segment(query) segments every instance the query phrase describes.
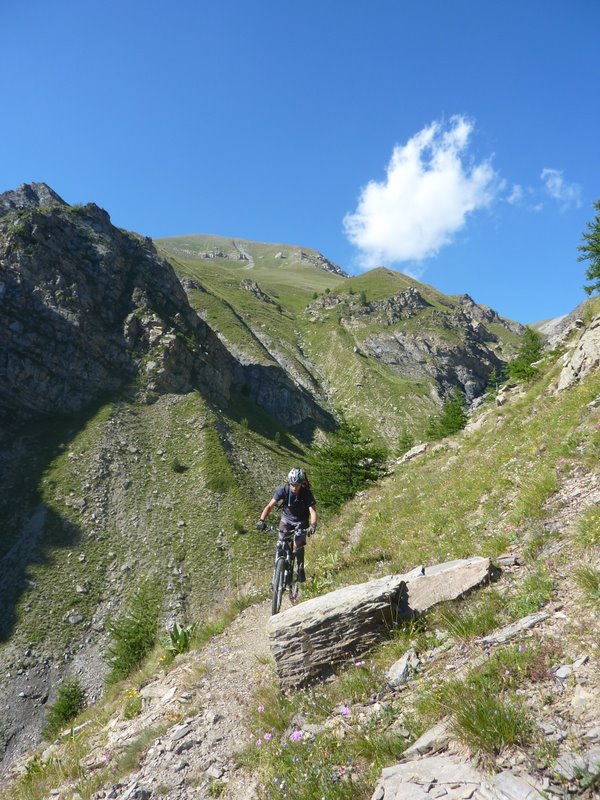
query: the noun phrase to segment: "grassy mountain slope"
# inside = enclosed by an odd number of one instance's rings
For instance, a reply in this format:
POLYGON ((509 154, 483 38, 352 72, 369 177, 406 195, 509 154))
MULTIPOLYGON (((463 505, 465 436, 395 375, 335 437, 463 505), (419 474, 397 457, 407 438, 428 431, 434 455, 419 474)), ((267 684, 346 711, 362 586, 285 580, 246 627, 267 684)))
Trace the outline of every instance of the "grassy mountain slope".
MULTIPOLYGON (((296 381, 324 402, 359 422, 393 448, 401 432, 408 427, 418 437, 450 386, 473 378, 456 372, 456 364, 472 359, 481 366, 490 357, 498 365, 513 354, 519 339, 519 326, 507 322, 482 307, 475 307, 470 299, 449 297, 403 274, 381 268, 351 279, 330 269, 336 269, 317 252, 287 245, 276 245, 197 235, 158 240, 157 244, 183 280, 191 304, 234 351, 263 363, 279 363, 296 381), (412 291, 421 299, 413 309, 401 310, 405 293, 412 291), (482 320, 486 333, 478 338, 472 334, 482 320), (445 358, 448 365, 440 370, 439 362, 445 358), (473 348, 480 348, 479 356, 473 359, 473 348)), ((483 391, 487 366, 475 379, 476 393, 483 391)))
MULTIPOLYGON (((597 779, 587 771, 561 772, 561 757, 588 751, 600 707, 600 641, 597 622, 600 605, 600 377, 597 371, 566 391, 555 391, 564 361, 559 351, 547 354, 536 381, 504 392, 500 403, 492 395, 461 434, 441 442, 413 461, 395 465, 385 480, 353 500, 309 543, 307 596, 413 567, 478 554, 490 556, 496 564, 500 554, 510 553, 495 582, 462 601, 435 608, 418 623, 390 632, 390 639, 359 662, 352 662, 333 682, 285 697, 274 682, 258 685, 248 726, 255 732, 242 760, 246 770, 258 776, 261 798, 281 797, 280 781, 284 775, 289 797, 368 800, 382 768, 396 764, 405 748, 433 723, 445 717, 463 755, 470 754, 492 773, 502 769, 527 772, 556 796, 596 797, 597 779), (540 609, 549 617, 518 639, 493 647, 485 644, 480 637, 540 609), (418 672, 401 692, 390 691, 384 671, 412 647, 421 659, 418 672), (565 680, 558 680, 552 670, 582 660, 565 680), (305 731, 297 742, 290 735, 291 731, 305 731), (503 725, 489 723, 500 716, 503 725)), ((227 797, 227 784, 200 773, 190 775, 185 784, 227 797)), ((162 457, 173 458, 162 434, 147 451, 159 446, 156 480, 165 467, 162 457)), ((46 790, 55 776, 50 767, 28 785, 46 790)), ((90 776, 81 776, 73 786, 87 799, 90 776)), ((69 758, 81 759, 86 747, 85 731, 69 758)), ((600 311, 599 301, 588 306, 587 321, 600 311)), ((24 781, 19 798, 31 798, 24 781)), ((164 794, 178 792, 178 787, 164 785, 164 794)), ((202 410, 186 407, 181 411, 200 415, 202 410)), ((184 449, 180 455, 183 464, 190 456, 184 449)), ((120 776, 106 771, 108 782, 120 776)))

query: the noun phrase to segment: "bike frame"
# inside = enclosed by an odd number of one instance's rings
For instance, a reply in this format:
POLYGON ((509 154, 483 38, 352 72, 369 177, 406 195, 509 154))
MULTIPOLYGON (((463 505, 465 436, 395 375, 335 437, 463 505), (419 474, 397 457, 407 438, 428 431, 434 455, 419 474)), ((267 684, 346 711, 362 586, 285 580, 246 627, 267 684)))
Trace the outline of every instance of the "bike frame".
POLYGON ((285 591, 289 586, 290 599, 292 603, 297 602, 300 592, 300 585, 298 580, 297 553, 294 549, 294 541, 296 534, 304 532, 301 528, 297 528, 284 535, 283 539, 277 542, 276 556, 272 584, 272 615, 278 614, 285 591))

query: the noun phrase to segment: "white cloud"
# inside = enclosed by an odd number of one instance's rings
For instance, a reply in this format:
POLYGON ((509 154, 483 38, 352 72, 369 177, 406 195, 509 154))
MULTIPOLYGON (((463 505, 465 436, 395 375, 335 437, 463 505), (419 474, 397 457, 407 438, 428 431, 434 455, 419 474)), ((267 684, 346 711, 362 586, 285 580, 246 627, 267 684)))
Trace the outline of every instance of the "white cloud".
POLYGON ((488 161, 468 164, 466 157, 473 124, 462 116, 454 116, 446 129, 437 121, 417 133, 405 145, 395 145, 384 182, 371 181, 362 189, 355 212, 344 217, 344 228, 349 241, 360 249, 360 264, 366 268, 387 264, 422 260, 437 253, 465 224, 468 214, 491 203, 500 187, 498 177, 488 161))
POLYGON ((565 209, 572 205, 579 207, 581 206, 581 186, 575 183, 570 184, 565 182, 563 176, 563 171, 551 168, 544 168, 541 173, 541 180, 543 181, 546 192, 555 200, 560 203, 563 209, 565 209))
POLYGON ((514 184, 512 188, 511 192, 507 199, 507 203, 514 205, 519 205, 522 203, 524 196, 524 191, 522 186, 518 184, 514 184))

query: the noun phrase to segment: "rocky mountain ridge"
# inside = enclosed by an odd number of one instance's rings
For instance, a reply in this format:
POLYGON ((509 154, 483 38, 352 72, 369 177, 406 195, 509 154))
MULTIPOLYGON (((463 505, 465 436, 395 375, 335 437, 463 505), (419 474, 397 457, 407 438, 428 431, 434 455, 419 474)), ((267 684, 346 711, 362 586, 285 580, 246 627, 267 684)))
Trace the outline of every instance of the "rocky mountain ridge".
POLYGON ((287 375, 275 369, 262 370, 260 365, 241 365, 226 349, 214 333, 190 307, 183 288, 169 264, 158 255, 152 241, 114 228, 107 213, 93 204, 71 208, 44 184, 36 184, 0 195, 0 260, 2 264, 0 333, 2 344, 0 355, 0 418, 4 427, 17 427, 20 422, 39 414, 69 414, 80 410, 97 398, 129 388, 134 396, 147 398, 164 392, 185 392, 197 388, 216 403, 227 403, 232 392, 240 390, 285 424, 292 427, 310 421, 327 425, 327 416, 300 387, 294 387, 287 375))

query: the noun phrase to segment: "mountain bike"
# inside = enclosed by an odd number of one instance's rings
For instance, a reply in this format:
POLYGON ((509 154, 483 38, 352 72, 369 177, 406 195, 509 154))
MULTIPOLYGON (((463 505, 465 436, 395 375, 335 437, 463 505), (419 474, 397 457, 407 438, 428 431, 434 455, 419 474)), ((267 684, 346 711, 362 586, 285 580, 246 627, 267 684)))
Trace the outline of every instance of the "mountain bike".
POLYGON ((298 525, 277 542, 276 557, 272 581, 272 615, 277 614, 280 610, 284 593, 288 588, 290 600, 294 605, 299 600, 301 584, 299 580, 298 569, 298 553, 301 548, 295 549, 295 536, 299 534, 307 534, 307 530, 303 529, 298 525))

